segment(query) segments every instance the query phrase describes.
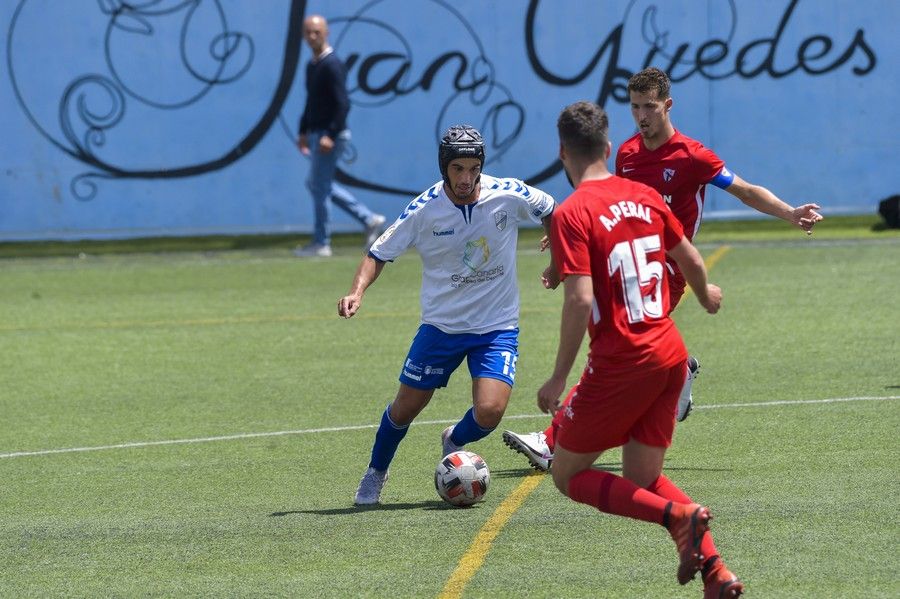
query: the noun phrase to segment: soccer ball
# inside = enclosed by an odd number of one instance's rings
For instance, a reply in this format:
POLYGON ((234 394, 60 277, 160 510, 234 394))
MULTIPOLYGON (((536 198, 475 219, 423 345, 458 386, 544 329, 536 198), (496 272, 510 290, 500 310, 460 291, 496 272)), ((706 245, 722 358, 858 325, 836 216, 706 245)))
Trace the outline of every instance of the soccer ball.
POLYGON ((483 500, 489 486, 490 474, 487 464, 479 455, 468 451, 456 451, 445 456, 437 466, 434 477, 436 490, 440 497, 449 504, 459 507, 469 506, 483 500))

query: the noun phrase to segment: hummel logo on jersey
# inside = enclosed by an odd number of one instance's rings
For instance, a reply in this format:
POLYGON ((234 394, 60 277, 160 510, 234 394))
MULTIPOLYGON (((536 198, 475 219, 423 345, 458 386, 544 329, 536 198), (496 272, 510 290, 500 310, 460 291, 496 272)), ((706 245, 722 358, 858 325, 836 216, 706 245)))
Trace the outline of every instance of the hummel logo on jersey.
POLYGON ((433 231, 433 235, 436 236, 447 236, 454 235, 455 231, 453 228, 444 230, 438 230, 438 228, 434 228, 433 231))
POLYGON ((669 182, 673 178, 675 174, 675 170, 670 168, 667 168, 663 170, 663 177, 664 181, 669 182))

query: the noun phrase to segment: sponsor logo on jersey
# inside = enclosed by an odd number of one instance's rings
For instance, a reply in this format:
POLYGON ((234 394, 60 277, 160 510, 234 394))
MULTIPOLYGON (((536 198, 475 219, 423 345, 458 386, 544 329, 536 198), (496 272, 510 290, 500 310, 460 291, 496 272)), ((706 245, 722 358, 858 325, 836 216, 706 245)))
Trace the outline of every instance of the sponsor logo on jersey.
POLYGON ((397 227, 396 223, 394 223, 385 230, 375 243, 382 244, 386 242, 393 234, 396 231, 397 227))
POLYGON ((458 288, 466 285, 491 281, 504 275, 504 269, 503 265, 499 265, 491 269, 479 271, 475 271, 470 274, 463 274, 455 273, 450 276, 451 287, 458 288))
POLYGON ((408 370, 404 369, 402 374, 412 380, 421 381, 422 377, 421 375, 411 374, 408 370))
POLYGON ((666 204, 671 204, 672 202, 672 195, 662 194, 662 196, 666 204))
POLYGON ((435 368, 427 364, 424 369, 424 375, 444 375, 444 368, 435 368))
POLYGON ((631 172, 635 170, 634 166, 630 168, 622 167, 621 171, 623 172, 621 173, 627 173, 631 172))
POLYGON ((663 171, 663 178, 665 182, 669 182, 674 177, 675 173, 675 169, 667 168, 666 167, 663 171))
POLYGON ((488 262, 490 255, 490 249, 486 239, 483 235, 477 240, 467 242, 462 261, 472 272, 476 271, 488 262))
POLYGON ((454 235, 456 230, 452 228, 443 230, 439 230, 438 228, 433 228, 433 235, 438 237, 454 235))
POLYGON ((408 370, 413 372, 418 373, 422 372, 422 367, 421 367, 414 363, 413 363, 408 357, 404 366, 404 371, 408 370))
POLYGON ((506 211, 501 210, 493 213, 495 225, 498 230, 502 231, 506 228, 508 220, 508 215, 506 211))

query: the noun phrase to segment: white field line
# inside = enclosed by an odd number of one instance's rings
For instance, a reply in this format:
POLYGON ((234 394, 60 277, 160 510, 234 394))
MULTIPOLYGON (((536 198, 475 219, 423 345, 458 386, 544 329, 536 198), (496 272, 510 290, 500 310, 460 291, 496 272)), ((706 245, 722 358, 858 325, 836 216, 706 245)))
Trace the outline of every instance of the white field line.
MULTIPOLYGON (((268 432, 246 433, 218 436, 168 440, 131 442, 98 446, 66 448, 0 453, 0 459, 109 450, 185 444, 190 444, 269 437, 364 430, 377 428, 377 424, 358 425, 268 432)), ((883 401, 900 399, 900 396, 885 396, 881 397, 855 397, 806 400, 788 400, 750 403, 707 405, 695 406, 694 410, 738 408, 769 407, 792 405, 809 405, 866 401, 883 401)), ((543 414, 505 415, 503 420, 515 420, 539 418, 549 418, 543 414)), ((454 424, 456 420, 442 420, 417 421, 417 426, 454 424)))

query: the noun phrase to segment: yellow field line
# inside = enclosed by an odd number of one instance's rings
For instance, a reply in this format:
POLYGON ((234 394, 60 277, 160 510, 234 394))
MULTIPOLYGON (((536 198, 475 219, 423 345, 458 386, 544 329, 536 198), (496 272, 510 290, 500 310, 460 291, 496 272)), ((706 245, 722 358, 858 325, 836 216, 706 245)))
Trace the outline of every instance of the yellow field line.
POLYGON ((456 599, 460 597, 466 585, 480 568, 494 540, 506 523, 517 509, 542 481, 545 475, 541 473, 533 472, 522 481, 519 485, 498 507, 481 529, 453 572, 438 599, 456 599))
MULTIPOLYGON (((707 270, 710 271, 713 267, 726 253, 732 249, 731 246, 724 245, 717 248, 709 257, 704 260, 707 270)), ((690 286, 686 286, 684 295, 690 294, 691 290, 690 286)))

